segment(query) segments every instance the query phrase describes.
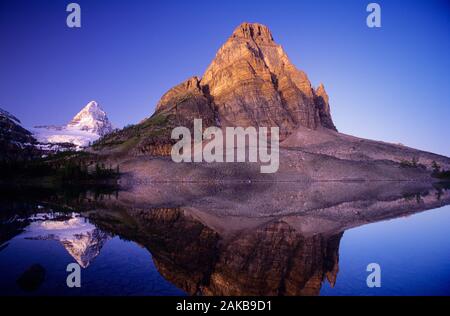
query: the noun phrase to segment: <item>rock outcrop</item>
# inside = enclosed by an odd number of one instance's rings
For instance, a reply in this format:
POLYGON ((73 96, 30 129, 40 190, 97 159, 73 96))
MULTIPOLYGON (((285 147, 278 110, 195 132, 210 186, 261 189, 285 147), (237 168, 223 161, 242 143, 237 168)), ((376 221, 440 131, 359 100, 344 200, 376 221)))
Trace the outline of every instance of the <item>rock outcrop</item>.
POLYGON ((328 94, 326 93, 325 88, 323 84, 320 84, 318 88, 315 91, 315 104, 318 106, 319 114, 320 121, 322 125, 323 126, 332 130, 337 130, 332 120, 328 94))
POLYGON ((335 129, 328 111, 328 115, 321 115, 322 104, 315 94, 307 75, 292 64, 282 47, 275 42, 270 30, 266 26, 255 23, 243 23, 236 29, 228 40, 219 50, 215 58, 206 71, 201 81, 202 85, 212 98, 221 123, 226 126, 280 126, 280 138, 283 139, 299 126, 315 129, 321 126, 335 129), (327 118, 326 122, 322 122, 322 117, 327 118))
POLYGON ((192 118, 202 118, 207 124, 215 121, 223 127, 230 126, 254 127, 264 126, 268 127, 279 126, 282 140, 299 126, 315 129, 321 126, 327 128, 336 130, 332 120, 327 95, 322 84, 315 92, 306 74, 295 67, 291 62, 281 46, 274 41, 271 31, 266 26, 255 23, 243 23, 236 29, 228 40, 218 51, 215 58, 205 72, 201 80, 196 77, 190 79, 167 92, 158 104, 156 112, 171 110, 178 108, 183 109, 178 117, 183 117, 182 121, 192 122, 192 118))
POLYGON ((200 81, 197 77, 193 77, 166 92, 157 104, 156 113, 160 114, 164 113, 165 115, 174 114, 172 119, 177 126, 184 126, 192 128, 194 119, 202 119, 204 125, 209 126, 215 124, 215 115, 213 105, 207 95, 202 90, 202 86, 200 85, 200 81))
POLYGON ((163 144, 170 145, 170 127, 184 126, 192 129, 193 119, 202 119, 204 128, 211 126, 271 127, 278 126, 280 130, 280 140, 286 139, 299 125, 313 130, 321 127, 336 130, 332 120, 327 95, 322 85, 316 92, 312 87, 307 75, 292 64, 281 46, 275 42, 270 30, 266 26, 255 23, 242 23, 219 50, 204 74, 202 78, 192 77, 167 91, 158 103, 154 115, 134 126, 109 135, 100 141, 94 149, 106 149, 115 152, 125 152, 137 155, 150 155, 167 151, 158 149, 163 144), (161 119, 165 121, 163 128, 160 123, 161 119), (130 145, 134 149, 129 151, 130 145))

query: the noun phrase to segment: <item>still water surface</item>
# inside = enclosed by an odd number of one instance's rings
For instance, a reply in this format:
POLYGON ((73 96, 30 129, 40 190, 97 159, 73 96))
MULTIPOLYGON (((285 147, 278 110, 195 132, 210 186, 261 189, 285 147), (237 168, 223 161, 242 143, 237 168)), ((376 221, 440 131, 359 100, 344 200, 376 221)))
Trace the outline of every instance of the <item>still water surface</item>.
POLYGON ((197 205, 185 203, 166 207, 130 202, 129 195, 122 201, 117 193, 108 197, 104 203, 90 203, 40 199, 1 202, 0 249, 0 295, 288 295, 450 295, 450 209, 445 194, 437 198, 431 193, 415 199, 408 196, 361 203, 360 199, 305 213, 272 216, 264 215, 239 217, 234 214, 225 214, 221 203, 201 201, 206 209, 217 208, 222 212, 206 212, 197 205), (368 273, 366 268, 369 263, 378 263, 381 267, 381 288, 370 288, 365 284, 368 273), (66 266, 74 262, 81 266, 81 288, 68 288, 66 266), (384 215, 386 210, 395 214, 391 217, 384 215), (402 212, 396 213, 389 208, 399 208, 402 212), (350 211, 356 215, 349 217, 345 214, 350 211))

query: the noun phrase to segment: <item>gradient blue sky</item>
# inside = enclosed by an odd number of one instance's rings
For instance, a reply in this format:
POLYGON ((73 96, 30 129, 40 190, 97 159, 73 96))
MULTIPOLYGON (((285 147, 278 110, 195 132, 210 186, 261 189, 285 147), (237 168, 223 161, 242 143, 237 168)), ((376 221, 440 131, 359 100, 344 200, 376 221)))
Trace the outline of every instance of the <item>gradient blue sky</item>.
POLYGON ((97 100, 107 112, 114 125, 120 127, 129 123, 135 123, 152 114, 158 100, 165 91, 193 75, 201 76, 219 48, 241 21, 260 22, 270 27, 277 42, 283 45, 294 64, 308 74, 314 86, 323 81, 329 94, 334 121, 341 132, 378 140, 402 143, 406 145, 450 156, 449 136, 450 132, 450 73, 450 5, 448 0, 398 1, 376 1, 382 6, 382 29, 369 29, 366 25, 366 7, 370 0, 324 1, 263 1, 150 1, 78 0, 82 10, 82 29, 69 29, 65 23, 67 15, 65 8, 70 1, 44 1, 0 0, 0 106, 19 117, 26 127, 42 124, 64 124, 90 100, 97 100))

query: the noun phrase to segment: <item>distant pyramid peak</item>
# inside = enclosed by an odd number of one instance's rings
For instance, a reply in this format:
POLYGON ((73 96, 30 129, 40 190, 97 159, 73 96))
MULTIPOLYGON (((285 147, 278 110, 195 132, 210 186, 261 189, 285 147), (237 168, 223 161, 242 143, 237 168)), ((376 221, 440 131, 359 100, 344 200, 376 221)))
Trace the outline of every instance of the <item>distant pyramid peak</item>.
POLYGON ((108 118, 106 113, 96 101, 90 101, 80 112, 76 114, 74 118, 68 123, 67 127, 72 128, 79 129, 84 131, 88 131, 98 135, 103 136, 112 131, 112 126, 108 118))
POLYGON ((95 101, 90 101, 80 112, 79 111, 75 117, 75 118, 78 116, 82 116, 88 114, 94 114, 94 115, 98 114, 102 115, 103 113, 106 115, 105 111, 103 110, 99 104, 95 101))

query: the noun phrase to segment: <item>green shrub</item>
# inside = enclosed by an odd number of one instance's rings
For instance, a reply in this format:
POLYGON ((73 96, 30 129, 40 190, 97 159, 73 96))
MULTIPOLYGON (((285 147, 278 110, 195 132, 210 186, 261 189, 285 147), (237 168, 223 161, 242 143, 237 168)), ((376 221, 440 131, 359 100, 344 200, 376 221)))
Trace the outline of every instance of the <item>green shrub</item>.
POLYGON ((401 160, 400 163, 400 167, 405 168, 415 168, 426 169, 426 166, 422 164, 420 164, 418 158, 414 157, 413 157, 411 161, 405 160, 401 160))

